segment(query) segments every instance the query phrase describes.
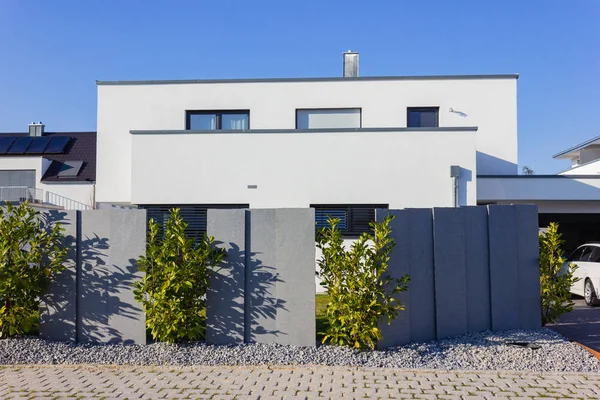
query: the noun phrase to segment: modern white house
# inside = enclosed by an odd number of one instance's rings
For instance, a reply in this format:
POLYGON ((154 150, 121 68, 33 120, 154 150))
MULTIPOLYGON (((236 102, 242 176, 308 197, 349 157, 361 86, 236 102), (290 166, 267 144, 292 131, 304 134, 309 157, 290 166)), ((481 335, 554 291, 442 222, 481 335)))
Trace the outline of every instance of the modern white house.
POLYGON ((331 213, 340 216, 349 236, 365 230, 375 208, 442 207, 477 204, 477 175, 517 175, 517 75, 410 76, 358 77, 357 53, 344 53, 344 76, 328 78, 132 81, 98 81, 97 156, 96 201, 100 204, 147 208, 150 217, 161 219, 173 206, 180 207, 192 230, 202 232, 205 209, 213 207, 316 207, 318 223, 331 213))
POLYGON ((84 210, 93 208, 96 173, 96 132, 46 132, 43 123, 31 123, 27 133, 0 133, 0 203, 27 201, 39 207, 43 207, 84 210))

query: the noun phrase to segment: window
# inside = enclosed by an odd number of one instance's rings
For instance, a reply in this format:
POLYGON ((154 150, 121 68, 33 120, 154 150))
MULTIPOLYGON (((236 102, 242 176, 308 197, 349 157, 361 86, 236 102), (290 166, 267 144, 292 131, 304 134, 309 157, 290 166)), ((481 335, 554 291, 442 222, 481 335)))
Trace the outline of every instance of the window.
POLYGON ((375 221, 375 209, 388 209, 388 204, 378 204, 376 205, 311 205, 310 207, 315 209, 315 216, 316 228, 323 228, 329 226, 328 221, 329 216, 340 219, 340 223, 337 227, 341 230, 344 236, 358 236, 364 232, 372 232, 369 223, 375 221))
POLYGON ((186 111, 186 130, 242 130, 249 129, 249 110, 226 110, 224 111, 186 111))
POLYGON ((407 110, 407 127, 439 127, 439 107, 409 107, 407 110))
POLYGON ((576 250, 567 260, 569 262, 578 262, 576 261, 587 262, 589 259, 591 254, 594 249, 594 247, 590 246, 583 246, 576 250))
POLYGON ((206 231, 207 227, 207 209, 240 209, 249 208, 249 204, 240 204, 194 205, 186 204, 184 205, 140 205, 139 208, 147 210, 147 221, 149 222, 151 218, 159 224, 159 236, 161 239, 172 208, 180 208, 180 215, 188 225, 185 231, 188 236, 196 240, 202 239, 203 235, 206 231))
POLYGON ((593 250, 590 256, 588 261, 591 262, 597 263, 600 262, 600 247, 594 246, 593 245, 593 250))
POLYGON ((341 109, 296 109, 296 129, 316 129, 339 128, 361 128, 361 108, 343 108, 341 109))

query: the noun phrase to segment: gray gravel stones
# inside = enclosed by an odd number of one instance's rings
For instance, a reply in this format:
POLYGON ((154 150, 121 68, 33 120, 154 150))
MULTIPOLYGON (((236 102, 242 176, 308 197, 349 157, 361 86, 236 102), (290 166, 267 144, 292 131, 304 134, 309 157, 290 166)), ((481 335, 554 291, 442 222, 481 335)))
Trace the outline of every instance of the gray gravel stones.
POLYGON ((300 347, 269 344, 251 344, 235 346, 213 346, 200 343, 173 345, 158 343, 147 345, 116 345, 76 344, 46 341, 38 338, 29 337, 0 340, 0 365, 29 364, 86 364, 149 365, 310 365, 387 367, 409 369, 488 370, 587 372, 600 372, 600 362, 579 346, 569 342, 560 335, 548 329, 535 331, 513 331, 470 334, 435 342, 419 343, 378 351, 360 351, 334 346, 300 347), (527 342, 539 345, 539 349, 522 348, 508 345, 509 342, 527 342))

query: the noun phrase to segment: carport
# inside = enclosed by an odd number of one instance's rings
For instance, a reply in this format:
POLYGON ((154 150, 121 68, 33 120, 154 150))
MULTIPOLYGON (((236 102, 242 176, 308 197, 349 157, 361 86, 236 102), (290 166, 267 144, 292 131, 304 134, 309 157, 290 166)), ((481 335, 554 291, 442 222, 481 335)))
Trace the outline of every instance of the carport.
POLYGON ((551 222, 555 222, 559 224, 559 232, 563 234, 563 239, 565 240, 564 249, 567 256, 580 245, 586 242, 595 241, 600 242, 600 214, 590 213, 539 213, 539 228, 546 228, 551 222))

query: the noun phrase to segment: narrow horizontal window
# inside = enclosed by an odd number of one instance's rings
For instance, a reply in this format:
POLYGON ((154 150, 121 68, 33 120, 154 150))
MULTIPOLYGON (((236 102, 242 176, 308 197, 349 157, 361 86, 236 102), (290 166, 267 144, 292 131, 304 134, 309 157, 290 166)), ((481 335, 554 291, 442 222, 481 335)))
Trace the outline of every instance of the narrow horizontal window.
POLYGON ((296 109, 296 129, 315 129, 338 128, 361 128, 361 108, 343 108, 341 109, 296 109))
POLYGON ((407 110, 407 127, 439 127, 439 107, 408 107, 407 110))
POLYGON ((340 219, 340 223, 336 227, 342 231, 342 235, 348 237, 358 236, 365 232, 373 233, 369 223, 375 222, 375 209, 388 209, 388 204, 366 205, 311 205, 310 207, 315 209, 315 220, 317 229, 329 227, 329 217, 340 219))
POLYGON ((206 204, 169 204, 167 205, 139 205, 139 209, 145 209, 147 213, 147 218, 148 222, 152 219, 159 225, 159 237, 162 238, 164 234, 164 230, 168 221, 170 215, 170 211, 174 208, 179 208, 181 217, 187 225, 185 233, 196 241, 201 240, 207 228, 207 209, 244 209, 249 208, 249 204, 214 204, 210 205, 206 204))
POLYGON ((227 110, 213 111, 197 110, 195 111, 186 111, 186 129, 191 130, 245 130, 249 129, 249 110, 227 110))

